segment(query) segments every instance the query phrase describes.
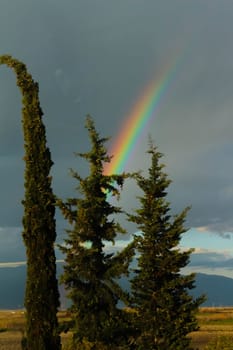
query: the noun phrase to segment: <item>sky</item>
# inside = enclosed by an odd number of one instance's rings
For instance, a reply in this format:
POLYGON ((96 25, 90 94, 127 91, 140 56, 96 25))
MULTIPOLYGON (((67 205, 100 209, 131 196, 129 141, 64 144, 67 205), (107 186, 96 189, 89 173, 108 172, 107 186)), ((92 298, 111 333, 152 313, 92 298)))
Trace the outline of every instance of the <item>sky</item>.
MULTIPOLYGON (((86 114, 92 114, 97 130, 103 137, 112 137, 107 146, 110 151, 113 143, 117 139, 136 105, 151 82, 156 83, 161 77, 167 77, 167 67, 173 67, 173 71, 149 121, 139 133, 134 149, 125 165, 125 171, 147 170, 151 162, 146 153, 149 134, 164 157, 162 161, 166 166, 165 170, 172 181, 168 193, 172 213, 178 213, 187 206, 191 206, 186 223, 189 230, 180 243, 183 248, 192 247, 196 249, 191 258, 190 270, 233 276, 233 97, 233 28, 232 24, 233 4, 231 0, 89 0, 2 0, 0 15, 0 54, 9 54, 24 62, 35 80, 39 82, 41 106, 43 110, 48 143, 54 163, 52 170, 54 192, 64 199, 74 194, 75 183, 69 175, 70 167, 84 175, 87 171, 86 164, 73 156, 75 152, 87 151, 90 145, 84 125, 86 114)), ((1 185, 0 206, 0 263, 26 260, 21 237, 23 186, 23 139, 21 127, 21 97, 15 82, 15 75, 7 67, 0 66, 0 181, 1 185)), ((137 189, 135 183, 128 181, 120 203, 130 213, 137 205, 137 189)), ((57 213, 58 242, 62 241, 66 225, 57 213)), ((137 229, 121 218, 127 230, 132 233, 137 229)))

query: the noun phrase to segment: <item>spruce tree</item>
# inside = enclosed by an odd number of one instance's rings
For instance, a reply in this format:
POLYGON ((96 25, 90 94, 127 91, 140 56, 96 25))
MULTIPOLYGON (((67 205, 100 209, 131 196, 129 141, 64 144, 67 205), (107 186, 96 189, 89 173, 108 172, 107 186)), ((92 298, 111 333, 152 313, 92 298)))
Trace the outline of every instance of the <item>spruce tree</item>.
POLYGON ((22 112, 22 120, 24 137, 25 157, 25 197, 23 201, 24 208, 23 225, 23 237, 26 248, 27 260, 27 276, 25 297, 26 317, 26 336, 22 343, 24 349, 31 350, 57 350, 61 348, 58 330, 57 311, 59 304, 58 286, 56 276, 56 262, 54 250, 54 244, 56 236, 54 215, 55 213, 55 199, 51 187, 51 178, 49 174, 52 163, 49 149, 46 145, 46 141, 45 128, 42 121, 43 113, 40 106, 38 85, 32 78, 24 64, 8 55, 0 56, 0 64, 5 64, 15 72, 17 80, 17 84, 21 91, 23 107, 22 112))
POLYGON ((188 208, 172 218, 170 213, 170 204, 166 199, 167 191, 170 181, 163 171, 164 165, 160 164, 161 152, 160 154, 150 141, 149 153, 151 157, 151 164, 148 177, 144 177, 141 172, 136 177, 137 184, 142 192, 139 198, 139 207, 134 214, 129 215, 129 220, 137 224, 140 234, 135 236, 135 243, 138 254, 138 265, 131 280, 132 296, 133 304, 137 311, 138 316, 135 321, 135 327, 139 329, 140 335, 136 340, 135 348, 142 350, 185 350, 190 349, 190 340, 187 334, 197 329, 196 312, 203 299, 202 297, 195 299, 188 293, 194 286, 194 274, 184 275, 180 272, 188 263, 191 250, 183 251, 178 246, 182 236, 186 231, 184 224, 188 208))
POLYGON ((119 175, 104 175, 104 164, 111 160, 106 151, 104 144, 108 139, 99 137, 92 119, 89 115, 86 120, 86 127, 88 131, 91 143, 91 148, 89 152, 75 154, 89 161, 89 175, 83 178, 76 172, 72 170, 72 175, 78 182, 77 189, 78 193, 77 197, 67 199, 65 203, 59 200, 57 202, 62 211, 65 218, 69 221, 71 228, 67 231, 68 237, 61 248, 65 255, 64 275, 62 279, 68 291, 68 297, 72 300, 71 311, 73 322, 73 347, 78 346, 79 349, 85 348, 85 340, 96 345, 95 349, 113 346, 113 348, 127 341, 128 331, 127 326, 126 313, 118 308, 117 302, 127 297, 116 281, 122 274, 128 274, 128 266, 134 253, 132 245, 128 245, 125 249, 115 254, 104 251, 105 243, 110 242, 114 244, 117 234, 125 232, 116 220, 116 216, 122 212, 121 207, 110 204, 109 198, 120 195, 120 190, 125 180, 129 175, 124 173, 119 175))

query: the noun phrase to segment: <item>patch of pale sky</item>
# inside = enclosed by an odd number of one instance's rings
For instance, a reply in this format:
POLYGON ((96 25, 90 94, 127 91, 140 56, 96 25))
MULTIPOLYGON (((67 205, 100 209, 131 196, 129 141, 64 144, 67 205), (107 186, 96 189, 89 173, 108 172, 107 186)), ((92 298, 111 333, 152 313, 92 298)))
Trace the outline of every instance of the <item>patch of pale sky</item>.
POLYGON ((205 249, 209 251, 220 251, 218 250, 227 251, 232 251, 233 253, 233 243, 232 245, 232 249, 230 243, 231 239, 231 235, 230 234, 226 232, 227 237, 226 235, 225 237, 215 232, 208 231, 208 227, 200 227, 198 228, 193 228, 186 232, 183 236, 181 242, 181 246, 185 247, 201 249, 205 249))

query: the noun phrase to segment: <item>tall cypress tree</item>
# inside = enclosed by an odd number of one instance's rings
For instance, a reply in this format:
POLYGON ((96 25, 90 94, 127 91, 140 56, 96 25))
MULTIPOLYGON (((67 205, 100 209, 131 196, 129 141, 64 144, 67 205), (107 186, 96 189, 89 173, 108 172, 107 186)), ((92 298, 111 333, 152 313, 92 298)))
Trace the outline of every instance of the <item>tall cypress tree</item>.
POLYGON ((89 176, 83 178, 76 172, 72 171, 72 175, 78 182, 78 197, 70 198, 64 203, 58 199, 58 204, 64 215, 71 225, 71 229, 67 230, 68 236, 62 249, 65 254, 65 262, 63 280, 69 292, 68 296, 72 302, 71 310, 73 322, 73 342, 81 349, 86 340, 96 344, 97 348, 105 346, 116 346, 125 342, 128 335, 127 323, 125 319, 126 313, 117 307, 118 301, 126 297, 116 280, 121 276, 128 273, 128 266, 134 253, 131 244, 117 254, 108 253, 103 249, 106 242, 115 242, 116 234, 125 232, 114 217, 122 212, 121 208, 109 203, 109 198, 120 194, 118 186, 122 186, 127 174, 104 176, 104 164, 112 159, 107 155, 104 145, 108 138, 100 138, 95 128, 93 120, 88 115, 86 125, 92 146, 90 152, 77 154, 88 161, 90 166, 89 176))
POLYGON ((197 329, 197 322, 195 316, 198 307, 204 298, 193 299, 188 292, 194 287, 194 274, 183 276, 180 270, 188 264, 191 251, 183 251, 177 246, 186 230, 183 225, 188 208, 175 217, 171 218, 170 212, 170 205, 166 198, 166 190, 170 183, 163 171, 164 166, 160 164, 161 153, 150 143, 149 153, 151 157, 151 164, 147 178, 140 174, 136 175, 137 183, 143 194, 139 198, 140 205, 133 215, 129 215, 129 220, 136 223, 141 234, 134 237, 138 252, 138 266, 131 281, 132 293, 134 305, 138 311, 138 316, 136 320, 136 325, 140 331, 140 335, 136 341, 135 349, 172 350, 185 350, 190 349, 190 339, 187 337, 188 333, 197 329))
POLYGON ((46 144, 45 128, 42 121, 43 113, 40 106, 38 85, 32 78, 24 64, 8 55, 0 56, 0 64, 4 64, 13 69, 16 75, 17 80, 17 84, 21 91, 23 107, 22 112, 22 120, 24 136, 25 158, 25 197, 23 201, 24 206, 23 227, 23 237, 26 248, 27 260, 27 276, 25 297, 26 317, 26 337, 23 342, 24 349, 31 350, 57 350, 61 348, 58 330, 57 311, 59 304, 58 286, 56 276, 56 262, 54 250, 54 244, 56 236, 54 215, 55 213, 55 201, 51 186, 51 178, 49 175, 52 164, 50 152, 46 144))

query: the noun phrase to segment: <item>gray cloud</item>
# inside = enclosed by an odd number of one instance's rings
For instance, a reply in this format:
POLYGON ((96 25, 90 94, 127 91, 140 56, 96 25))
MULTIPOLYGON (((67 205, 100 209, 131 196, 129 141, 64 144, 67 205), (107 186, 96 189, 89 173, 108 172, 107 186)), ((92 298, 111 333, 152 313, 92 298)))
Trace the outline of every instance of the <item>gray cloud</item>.
POLYGON ((10 261, 12 262, 25 261, 25 250, 22 239, 22 228, 20 227, 0 227, 0 264, 5 263, 10 261))
MULTIPOLYGON (((47 139, 55 163, 52 171, 55 191, 64 198, 72 194, 75 185, 67 174, 70 166, 87 173, 87 165, 74 158, 73 152, 87 150, 89 146, 87 134, 84 128, 84 118, 87 113, 91 113, 101 134, 115 138, 130 109, 147 84, 180 47, 182 57, 173 84, 153 121, 140 139, 137 150, 129 165, 129 170, 147 169, 149 163, 146 154, 148 131, 165 156, 164 160, 168 174, 173 181, 168 193, 173 212, 178 212, 188 205, 192 205, 187 224, 195 227, 204 226, 221 233, 233 231, 232 209, 233 205, 232 184, 232 155, 233 151, 232 134, 233 127, 232 116, 233 67, 232 20, 233 3, 225 0, 208 0, 174 1, 164 0, 143 2, 136 0, 110 2, 106 0, 95 1, 85 0, 51 1, 20 0, 22 1, 2 1, 0 16, 0 37, 2 54, 9 53, 24 61, 35 79, 39 81, 41 101, 47 133, 47 139)), ((21 201, 23 194, 23 145, 20 118, 21 111, 20 95, 15 85, 14 75, 6 68, 0 67, 0 169, 1 197, 0 226, 20 226, 22 212, 21 201)), ((135 196, 137 189, 133 182, 128 182, 121 202, 130 212, 136 205, 135 196)))
POLYGON ((223 269, 221 268, 232 270, 233 268, 233 258, 228 255, 223 253, 206 251, 203 250, 202 252, 196 252, 192 254, 191 255, 191 259, 188 267, 195 268, 200 268, 223 269))

